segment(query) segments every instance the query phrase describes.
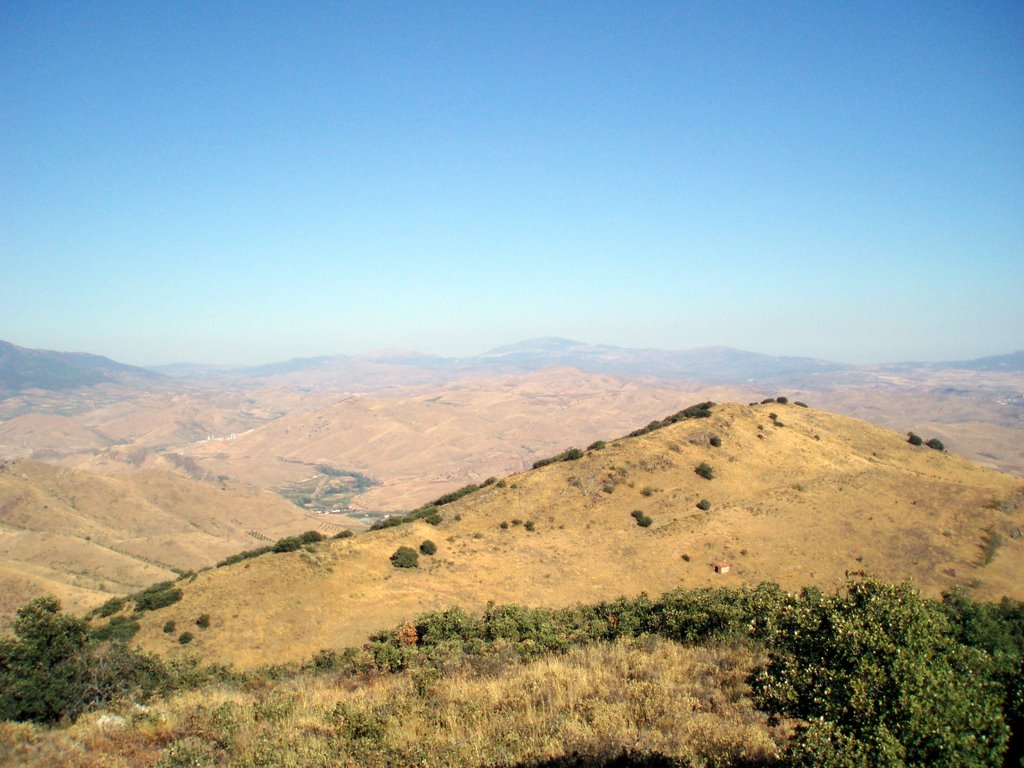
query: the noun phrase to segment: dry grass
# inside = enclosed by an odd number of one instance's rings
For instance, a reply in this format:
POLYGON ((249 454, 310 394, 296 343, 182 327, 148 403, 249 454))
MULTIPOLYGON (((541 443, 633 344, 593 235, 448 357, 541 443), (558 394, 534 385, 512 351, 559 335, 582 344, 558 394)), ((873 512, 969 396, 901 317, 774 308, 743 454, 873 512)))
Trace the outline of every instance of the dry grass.
POLYGON ((746 647, 710 649, 686 648, 666 640, 647 638, 638 641, 594 645, 524 665, 505 668, 500 675, 466 669, 440 677, 427 670, 364 679, 358 686, 351 678, 303 677, 265 689, 210 688, 182 694, 143 710, 122 711, 120 724, 106 714, 94 714, 65 729, 48 730, 32 726, 0 724, 0 763, 6 766, 69 768, 211 765, 254 766, 451 766, 516 765, 572 755, 608 756, 627 751, 693 761, 693 765, 771 764, 782 733, 772 733, 746 696, 744 680, 755 659, 746 647))
POLYGON ((255 529, 273 537, 301 531, 317 525, 297 508, 270 493, 246 493, 197 482, 160 470, 135 471, 115 477, 104 477, 23 459, 0 466, 0 629, 26 599, 46 593, 58 594, 68 609, 81 611, 100 604, 113 595, 135 591, 157 581, 176 577, 172 569, 196 569, 259 542, 245 533, 255 529))
POLYGON ((1024 597, 1024 541, 1010 536, 1024 521, 1024 507, 1009 512, 992 508, 992 499, 1008 499, 1022 482, 951 455, 908 445, 906 436, 819 410, 774 404, 769 406, 718 405, 711 418, 681 423, 634 439, 615 441, 577 461, 559 463, 509 477, 442 509, 444 521, 438 528, 421 522, 317 545, 316 552, 269 556, 199 575, 178 605, 147 615, 137 638, 146 649, 170 656, 181 649, 161 628, 168 618, 185 627, 201 613, 211 613, 211 626, 191 646, 210 661, 244 667, 308 659, 320 649, 360 644, 379 627, 397 625, 424 612, 456 605, 480 612, 488 601, 555 607, 646 592, 657 595, 679 586, 728 586, 772 580, 791 590, 811 583, 829 591, 844 583, 848 572, 863 571, 892 583, 911 577, 922 592, 933 597, 956 585, 969 585, 974 598, 1024 597), (438 543, 438 552, 415 569, 393 569, 389 557, 401 545, 416 547, 426 537, 438 543), (1005 544, 987 566, 978 555, 989 528, 1003 532, 1005 544), (715 467, 715 479, 706 481, 692 471, 703 460, 715 467), (638 508, 655 521, 650 528, 639 528, 629 513, 638 508), (534 532, 513 524, 502 530, 501 521, 534 520, 534 532), (730 573, 718 576, 710 565, 721 559, 731 563, 730 573), (785 427, 773 427, 768 413, 777 412, 785 427), (707 444, 711 434, 721 436, 721 448, 707 444), (713 503, 709 511, 696 508, 702 497, 713 503))

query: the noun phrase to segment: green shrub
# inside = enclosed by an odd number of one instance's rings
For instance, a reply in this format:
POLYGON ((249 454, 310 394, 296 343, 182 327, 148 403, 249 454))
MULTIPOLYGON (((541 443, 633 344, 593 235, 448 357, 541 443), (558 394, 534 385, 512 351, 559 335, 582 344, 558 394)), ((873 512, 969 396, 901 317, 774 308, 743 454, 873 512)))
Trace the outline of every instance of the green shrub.
POLYGON ((499 525, 499 527, 503 530, 507 530, 509 527, 509 523, 506 521, 502 521, 499 525))
POLYGON ((781 396, 776 398, 776 402, 779 404, 786 404, 789 402, 787 397, 781 396))
POLYGON ((799 401, 794 401, 793 405, 804 408, 808 408, 808 406, 805 402, 799 401))
POLYGON ((506 480, 502 479, 496 483, 496 487, 500 488, 504 488, 508 485, 507 484, 506 480))
POLYGON ((945 450, 944 445, 941 441, 936 438, 933 438, 928 440, 925 444, 928 447, 934 450, 940 451, 940 452, 945 450))
POLYGON ((976 768, 1001 765, 1007 738, 999 689, 991 684, 986 673, 991 659, 983 652, 962 646, 950 634, 950 626, 939 606, 920 597, 908 584, 888 585, 868 580, 850 584, 847 593, 828 598, 815 589, 806 589, 798 597, 786 598, 772 614, 755 619, 755 634, 765 645, 769 662, 750 677, 754 704, 772 716, 801 720, 787 749, 786 766, 930 766, 976 768))
POLYGON ((93 628, 90 632, 90 639, 97 641, 127 642, 136 635, 140 628, 138 621, 131 617, 125 616, 115 616, 106 624, 93 628))
MULTIPOLYGON (((12 626, 13 637, 0 637, 0 720, 32 721, 52 724, 64 719, 73 720, 88 708, 105 704, 113 698, 132 695, 143 700, 161 683, 162 665, 152 657, 137 653, 118 643, 102 648, 89 644, 86 621, 62 612, 56 597, 40 597, 19 608, 12 626)), ((122 616, 121 625, 137 624, 122 616)))
POLYGON ((518 518, 513 518, 510 523, 514 526, 518 526, 522 524, 522 520, 518 518))
POLYGON ((394 567, 399 568, 414 568, 418 567, 418 553, 412 548, 405 546, 401 546, 391 555, 390 559, 394 567))
POLYGON ((469 494, 478 491, 480 486, 472 483, 454 491, 443 495, 432 502, 432 506, 442 506, 453 502, 469 494))
POLYGON ((334 539, 345 539, 353 537, 354 535, 353 531, 347 529, 338 533, 333 536, 334 539))
POLYGON ((640 492, 644 497, 649 497, 655 493, 657 489, 652 486, 647 485, 643 487, 640 492))
POLYGON ((634 510, 631 514, 639 527, 649 527, 654 521, 648 516, 641 510, 634 510))
POLYGON ((209 627, 210 623, 210 617, 208 613, 203 613, 196 619, 195 623, 199 628, 204 630, 209 627))
POLYGON ((163 632, 167 634, 171 634, 175 632, 176 628, 176 622, 172 619, 168 619, 165 623, 163 627, 163 632))
POLYGON ((108 600, 97 609, 97 615, 101 617, 108 617, 121 610, 126 605, 126 600, 120 597, 116 597, 108 600))
POLYGON ((527 520, 524 524, 524 529, 531 532, 535 530, 535 523, 531 520, 527 520))
POLYGON ((921 437, 912 432, 909 432, 907 441, 911 444, 915 446, 920 446, 924 443, 921 437))
POLYGON ((437 545, 432 541, 428 539, 423 541, 419 546, 419 550, 421 554, 428 555, 434 555, 437 550, 437 545))
POLYGON ((431 525, 436 526, 440 525, 443 520, 442 516, 438 513, 434 512, 424 518, 425 522, 431 525))
POLYGON ((711 503, 708 499, 703 499, 698 502, 697 507, 702 510, 706 511, 711 508, 711 503))
POLYGON ((587 450, 595 451, 603 449, 607 446, 606 441, 602 440, 597 440, 588 446, 587 450))
POLYGON ((704 478, 709 480, 714 478, 714 471, 712 467, 705 462, 701 462, 695 469, 695 473, 704 478))
POLYGON ((636 437, 667 426, 683 421, 693 419, 710 417, 711 413, 711 408, 716 404, 711 401, 707 401, 686 408, 659 421, 652 421, 646 426, 629 433, 627 437, 636 437))
POLYGON ((179 635, 178 640, 179 644, 186 645, 192 642, 195 636, 189 631, 185 631, 179 635))
POLYGON ((183 595, 181 590, 173 586, 173 582, 168 581, 155 584, 134 596, 135 610, 138 613, 146 611, 155 610, 166 607, 179 601, 183 595))
POLYGON ((576 448, 570 448, 554 456, 536 461, 532 466, 533 470, 558 462, 578 460, 584 456, 584 451, 576 448))
POLYGON ((712 447, 720 447, 722 443, 720 437, 716 435, 709 438, 709 442, 712 447))

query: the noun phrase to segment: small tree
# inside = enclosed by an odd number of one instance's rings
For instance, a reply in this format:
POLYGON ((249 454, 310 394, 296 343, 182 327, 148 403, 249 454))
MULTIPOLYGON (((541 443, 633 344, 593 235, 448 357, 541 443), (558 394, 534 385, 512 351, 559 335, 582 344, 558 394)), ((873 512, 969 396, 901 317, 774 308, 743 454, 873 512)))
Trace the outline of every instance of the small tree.
POLYGON ((390 559, 394 567, 399 568, 414 568, 418 567, 418 553, 412 548, 405 546, 401 546, 391 555, 390 559))
POLYGON ((711 508, 711 502, 706 499, 702 499, 698 502, 697 507, 705 512, 711 508))
POLYGON ((941 441, 936 438, 933 438, 928 440, 925 444, 928 447, 934 450, 940 451, 940 452, 945 450, 944 445, 941 441))
POLYGON ((695 473, 704 478, 709 480, 714 478, 714 471, 712 467, 705 462, 701 462, 695 469, 695 473))
POLYGON ((163 627, 163 632, 167 634, 171 634, 175 632, 176 628, 176 622, 172 619, 166 621, 163 627))
POLYGON ((196 620, 196 625, 201 629, 205 629, 209 627, 210 623, 210 617, 208 613, 202 613, 196 620))
POLYGON ((915 446, 920 446, 924 443, 921 437, 912 432, 908 432, 908 443, 915 446))
POLYGON ((437 545, 433 541, 429 540, 425 540, 420 544, 419 549, 420 553, 427 555, 434 555, 437 550, 437 545))

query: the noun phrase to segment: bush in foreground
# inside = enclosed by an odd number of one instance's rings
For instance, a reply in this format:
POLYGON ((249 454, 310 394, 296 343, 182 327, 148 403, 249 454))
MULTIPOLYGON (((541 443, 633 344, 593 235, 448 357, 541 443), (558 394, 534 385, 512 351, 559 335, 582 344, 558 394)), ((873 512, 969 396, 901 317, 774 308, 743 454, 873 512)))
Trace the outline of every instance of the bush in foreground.
POLYGON ((909 585, 890 585, 868 580, 850 584, 847 593, 829 597, 812 588, 789 600, 773 616, 756 619, 755 635, 765 640, 770 662, 750 678, 755 704, 772 715, 801 719, 787 756, 793 766, 941 766, 964 768, 1000 765, 1009 734, 1002 716, 1000 691, 988 678, 989 657, 979 650, 958 644, 950 635, 950 626, 939 605, 921 598, 909 585))

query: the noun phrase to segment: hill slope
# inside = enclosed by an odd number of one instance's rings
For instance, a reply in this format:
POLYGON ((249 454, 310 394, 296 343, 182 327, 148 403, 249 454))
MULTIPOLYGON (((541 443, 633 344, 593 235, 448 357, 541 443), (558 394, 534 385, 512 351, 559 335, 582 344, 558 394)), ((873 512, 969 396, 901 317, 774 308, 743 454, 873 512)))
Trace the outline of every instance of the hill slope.
POLYGON ((115 594, 123 594, 176 575, 173 570, 197 569, 259 541, 249 530, 271 539, 315 527, 315 523, 292 505, 270 493, 246 493, 192 481, 168 472, 149 470, 108 478, 31 461, 0 462, 0 627, 4 626, 17 607, 32 597, 49 592, 59 596, 66 607, 80 610, 95 606, 115 594))
POLYGON ((847 572, 863 570, 886 581, 912 577, 921 590, 932 595, 960 583, 971 587, 974 597, 1024 596, 1024 564, 1019 529, 1024 524, 1020 480, 927 448, 910 446, 903 435, 822 411, 775 403, 755 406, 716 405, 710 418, 686 421, 634 438, 618 440, 575 461, 560 462, 512 476, 440 509, 443 519, 436 528, 422 520, 293 553, 268 555, 197 575, 176 605, 146 614, 137 640, 146 648, 167 654, 179 651, 174 638, 161 632, 166 619, 186 627, 205 612, 212 620, 192 645, 209 659, 242 667, 307 658, 319 649, 360 643, 370 632, 429 610, 455 605, 478 610, 490 600, 554 606, 688 586, 773 580, 791 589, 812 583, 831 588, 843 582, 847 572), (415 547, 427 538, 439 545, 436 556, 421 556, 419 569, 394 569, 388 558, 400 545, 415 547), (712 480, 693 471, 703 461, 715 468, 712 480), (630 514, 640 510, 654 521, 644 529, 630 514), (730 562, 730 573, 715 574, 713 563, 730 562), (697 508, 703 498, 711 502, 710 510, 697 508))

